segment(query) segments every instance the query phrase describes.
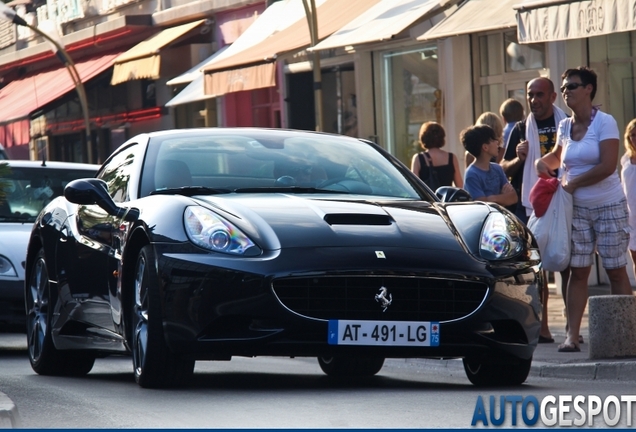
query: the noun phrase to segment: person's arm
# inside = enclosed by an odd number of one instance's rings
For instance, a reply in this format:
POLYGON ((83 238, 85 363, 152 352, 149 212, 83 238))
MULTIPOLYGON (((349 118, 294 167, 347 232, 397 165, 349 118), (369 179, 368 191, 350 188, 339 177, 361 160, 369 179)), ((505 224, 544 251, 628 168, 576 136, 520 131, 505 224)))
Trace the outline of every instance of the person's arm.
POLYGON ((459 188, 463 188, 464 187, 464 183, 461 172, 460 173, 458 159, 454 153, 452 153, 452 156, 454 168, 454 177, 453 182, 455 186, 459 188))
POLYGON ((507 179, 505 174, 499 166, 492 164, 490 168, 498 171, 499 177, 499 181, 502 186, 499 194, 491 195, 483 198, 482 201, 494 202, 503 206, 510 206, 518 202, 518 198, 517 193, 507 179))
POLYGON ((518 198, 517 193, 510 183, 506 183, 502 188, 501 193, 497 195, 492 195, 488 197, 485 201, 493 202, 499 204, 503 206, 510 206, 518 202, 518 198))
POLYGON ((620 144, 618 139, 607 139, 600 142, 599 146, 600 150, 600 162, 588 171, 566 183, 563 187, 566 192, 573 194, 576 189, 580 187, 589 186, 597 183, 612 175, 616 169, 620 144))
POLYGON ((522 168, 527 155, 528 145, 527 141, 521 139, 521 135, 520 124, 518 123, 513 129, 510 134, 508 144, 503 158, 500 163, 506 175, 512 177, 522 168))
POLYGON ((539 177, 544 178, 549 178, 556 177, 558 169, 561 163, 561 158, 562 148, 560 145, 556 144, 552 150, 541 158, 536 161, 535 165, 536 171, 539 177))
POLYGON ((413 156, 411 164, 411 170, 415 175, 419 177, 420 167, 419 156, 418 158, 419 153, 417 153, 413 156))

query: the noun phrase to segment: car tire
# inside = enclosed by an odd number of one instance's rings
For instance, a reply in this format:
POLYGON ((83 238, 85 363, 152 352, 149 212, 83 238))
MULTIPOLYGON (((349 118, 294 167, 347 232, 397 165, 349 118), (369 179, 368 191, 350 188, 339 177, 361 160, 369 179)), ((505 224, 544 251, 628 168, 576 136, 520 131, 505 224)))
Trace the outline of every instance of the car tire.
POLYGON ((318 363, 323 372, 329 376, 338 377, 360 377, 376 375, 380 371, 383 366, 385 359, 380 357, 352 357, 336 356, 334 357, 318 357, 318 363))
POLYGON ((482 387, 497 386, 518 386, 525 382, 529 374, 532 362, 532 358, 526 360, 522 359, 518 359, 512 360, 506 363, 487 363, 474 359, 463 358, 463 362, 465 371, 468 378, 472 384, 482 387))
POLYGON ((160 284, 155 265, 156 261, 154 252, 151 246, 145 246, 141 250, 137 260, 135 271, 134 292, 132 298, 131 312, 132 322, 132 342, 133 366, 136 382, 143 388, 155 388, 172 387, 186 384, 193 374, 195 363, 193 359, 183 358, 171 352, 165 341, 161 312, 161 301, 159 293, 160 284))
POLYGON ((84 352, 73 350, 64 351, 56 349, 52 337, 52 318, 56 300, 55 293, 50 287, 48 270, 43 248, 38 253, 32 266, 25 292, 25 301, 27 325, 27 343, 29 359, 33 370, 40 375, 69 376, 82 376, 88 374, 94 365, 95 357, 84 352))

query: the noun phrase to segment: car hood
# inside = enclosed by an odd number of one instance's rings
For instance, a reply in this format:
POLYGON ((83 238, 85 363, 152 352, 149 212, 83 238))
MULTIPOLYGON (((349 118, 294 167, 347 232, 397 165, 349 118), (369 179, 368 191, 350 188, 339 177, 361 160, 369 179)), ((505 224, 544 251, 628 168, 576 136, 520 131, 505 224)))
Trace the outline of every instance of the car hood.
POLYGON ((202 205, 206 205, 235 224, 262 247, 269 249, 300 247, 335 247, 339 246, 360 247, 371 246, 406 247, 460 251, 462 247, 437 206, 427 202, 407 200, 381 200, 369 197, 348 197, 344 199, 327 196, 288 195, 282 194, 236 195, 198 197, 202 205))
POLYGON ((13 265, 17 273, 20 280, 24 280, 24 269, 22 265, 26 258, 27 248, 33 224, 31 223, 0 223, 0 254, 9 259, 13 265))

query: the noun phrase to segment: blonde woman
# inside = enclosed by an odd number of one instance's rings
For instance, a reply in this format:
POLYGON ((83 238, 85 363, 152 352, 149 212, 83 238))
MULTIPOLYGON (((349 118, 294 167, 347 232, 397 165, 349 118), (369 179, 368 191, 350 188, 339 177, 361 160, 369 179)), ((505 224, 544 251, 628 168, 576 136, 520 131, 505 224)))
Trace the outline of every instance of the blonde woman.
POLYGON ((629 123, 626 128, 624 136, 624 141, 625 153, 621 159, 621 172, 622 186, 626 197, 629 216, 630 233, 629 250, 631 256, 635 274, 636 274, 636 119, 632 119, 629 123))
MULTIPOLYGON (((500 117, 495 112, 485 112, 478 117, 475 125, 487 125, 492 128, 498 141, 498 154, 494 162, 499 163, 503 157, 505 152, 503 137, 504 126, 500 117)), ((469 152, 465 152, 465 163, 467 168, 474 160, 474 157, 469 152)))

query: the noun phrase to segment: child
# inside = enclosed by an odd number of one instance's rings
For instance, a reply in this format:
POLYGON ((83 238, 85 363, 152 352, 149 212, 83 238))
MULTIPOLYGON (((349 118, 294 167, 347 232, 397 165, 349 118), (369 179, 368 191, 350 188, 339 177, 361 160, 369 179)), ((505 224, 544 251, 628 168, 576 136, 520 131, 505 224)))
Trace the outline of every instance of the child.
POLYGON ((499 164, 491 162, 492 158, 497 156, 499 151, 499 142, 493 129, 487 125, 479 125, 469 127, 461 132, 460 138, 464 148, 476 158, 465 171, 465 189, 470 193, 474 200, 492 202, 505 206, 509 206, 516 203, 518 199, 517 194, 505 175, 503 170, 499 164))

